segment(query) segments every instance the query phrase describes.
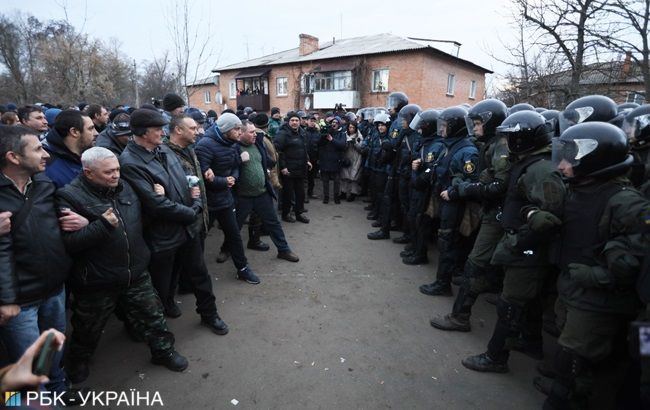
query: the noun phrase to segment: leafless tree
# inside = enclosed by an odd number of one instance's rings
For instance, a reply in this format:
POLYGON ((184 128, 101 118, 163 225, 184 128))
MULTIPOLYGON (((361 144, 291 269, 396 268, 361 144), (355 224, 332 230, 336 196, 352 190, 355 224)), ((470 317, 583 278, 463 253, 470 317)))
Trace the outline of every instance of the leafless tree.
POLYGON ((165 93, 172 91, 178 92, 178 82, 173 69, 174 64, 169 58, 169 53, 165 52, 163 55, 146 64, 143 73, 140 78, 139 88, 142 101, 149 103, 153 100, 161 100, 165 93))

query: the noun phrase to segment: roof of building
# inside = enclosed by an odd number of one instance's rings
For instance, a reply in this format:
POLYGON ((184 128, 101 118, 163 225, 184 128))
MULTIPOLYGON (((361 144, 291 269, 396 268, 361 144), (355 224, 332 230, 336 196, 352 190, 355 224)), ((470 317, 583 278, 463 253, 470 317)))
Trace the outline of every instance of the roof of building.
POLYGON ((393 34, 384 33, 380 34, 331 41, 319 44, 319 50, 303 56, 299 56, 299 47, 249 60, 217 68, 213 72, 241 69, 252 67, 268 66, 337 58, 365 55, 420 50, 428 50, 436 54, 445 56, 462 62, 486 73, 492 73, 492 71, 469 61, 462 59, 433 47, 430 45, 431 41, 401 37, 393 34))
MULTIPOLYGON (((602 85, 621 84, 633 84, 644 83, 640 65, 633 62, 617 61, 607 61, 609 62, 594 63, 585 66, 580 78, 579 84, 586 86, 602 85)), ((565 86, 571 82, 571 69, 557 73, 548 76, 556 86, 565 86)))
POLYGON ((200 78, 193 81, 187 83, 186 86, 191 86, 210 85, 214 84, 217 80, 218 75, 212 75, 204 78, 200 78))

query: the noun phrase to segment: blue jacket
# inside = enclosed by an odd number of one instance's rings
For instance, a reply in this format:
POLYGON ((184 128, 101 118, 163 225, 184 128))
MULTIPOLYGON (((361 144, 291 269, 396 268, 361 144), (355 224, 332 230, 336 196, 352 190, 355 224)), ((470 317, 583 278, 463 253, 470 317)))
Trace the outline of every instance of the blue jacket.
POLYGON ((82 168, 81 159, 78 155, 70 151, 64 144, 63 139, 53 127, 46 136, 46 143, 44 147, 51 157, 46 167, 45 174, 50 178, 58 189, 68 184, 80 174, 82 168))
POLYGON ((208 129, 195 148, 196 154, 203 172, 211 168, 215 175, 213 181, 205 180, 207 192, 208 209, 214 211, 232 207, 234 206, 234 198, 231 191, 226 182, 226 177, 232 176, 237 180, 239 177, 239 169, 241 162, 239 146, 236 142, 226 139, 219 130, 217 126, 214 125, 208 129))
POLYGON ((382 160, 383 151, 381 144, 388 141, 388 134, 381 135, 375 127, 370 127, 369 129, 367 138, 362 143, 367 149, 367 157, 364 166, 372 171, 385 173, 387 169, 386 165, 382 160))
POLYGON ((442 158, 439 160, 435 170, 436 174, 436 193, 439 193, 451 187, 452 183, 452 178, 459 178, 465 181, 477 182, 478 178, 478 173, 476 169, 478 161, 478 150, 467 136, 461 136, 462 137, 443 138, 444 149, 442 158))
POLYGON ((339 130, 337 131, 332 131, 328 134, 322 136, 318 143, 319 147, 319 167, 321 171, 328 172, 338 172, 340 169, 340 161, 347 146, 345 134, 339 130), (327 136, 332 134, 332 140, 328 141, 327 136))

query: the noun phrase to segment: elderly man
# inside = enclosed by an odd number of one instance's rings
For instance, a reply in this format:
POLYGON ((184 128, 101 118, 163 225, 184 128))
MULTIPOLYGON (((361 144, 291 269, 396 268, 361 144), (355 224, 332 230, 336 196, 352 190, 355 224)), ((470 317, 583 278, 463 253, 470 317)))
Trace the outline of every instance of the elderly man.
POLYGON ((261 219, 278 251, 277 257, 292 262, 298 262, 298 256, 290 250, 273 204, 274 193, 269 178, 267 153, 262 139, 257 141, 256 126, 245 119, 243 125, 244 129, 240 139, 241 152, 244 159, 240 168, 240 175, 237 194, 237 221, 240 229, 251 211, 255 212, 261 219))
POLYGON ((156 111, 145 109, 138 109, 131 114, 130 124, 134 137, 127 145, 120 157, 123 177, 129 182, 138 195, 144 209, 145 227, 145 238, 152 253, 149 269, 152 275, 152 281, 163 303, 166 316, 174 318, 179 317, 181 313, 174 300, 174 295, 177 279, 173 277, 175 263, 179 248, 195 236, 194 223, 202 211, 199 187, 190 188, 181 164, 174 153, 162 141, 164 133, 163 128, 168 122, 156 111))
POLYGON ((149 345, 152 356, 152 363, 165 366, 174 371, 182 371, 188 367, 188 361, 174 350, 174 337, 167 327, 161 302, 153 287, 147 270, 150 254, 143 236, 143 226, 140 202, 132 187, 125 181, 120 180, 120 167, 117 157, 106 148, 96 147, 85 151, 82 156, 83 173, 57 193, 59 208, 69 208, 79 213, 89 220, 89 224, 80 230, 65 233, 63 238, 67 250, 75 258, 70 282, 75 299, 71 321, 73 330, 68 352, 69 364, 66 368, 71 382, 81 384, 89 375, 88 362, 97 347, 105 324, 119 303, 131 327, 139 330, 149 345))
MULTIPOLYGON (((43 173, 48 155, 41 144, 37 133, 27 128, 0 125, 0 208, 12 213, 10 233, 0 236, 0 338, 6 347, 10 361, 17 361, 25 351, 39 336, 42 331, 53 328, 65 333, 65 300, 64 283, 71 267, 71 261, 64 248, 54 200, 55 186, 43 173)), ((57 353, 54 358, 49 376, 48 391, 66 392, 66 377, 60 365, 61 354, 57 353)))

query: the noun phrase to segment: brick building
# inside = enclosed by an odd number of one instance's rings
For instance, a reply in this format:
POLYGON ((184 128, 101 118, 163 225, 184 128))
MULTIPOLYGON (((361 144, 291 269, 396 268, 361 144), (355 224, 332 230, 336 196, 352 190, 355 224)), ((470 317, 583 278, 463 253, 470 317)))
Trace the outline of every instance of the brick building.
POLYGON ((468 61, 442 51, 429 45, 430 41, 405 38, 390 34, 383 34, 338 40, 320 44, 318 38, 300 33, 300 44, 297 48, 214 69, 216 77, 196 82, 187 86, 191 105, 204 110, 213 109, 219 113, 226 108, 235 109, 239 106, 249 106, 258 111, 268 112, 273 105, 279 107, 283 113, 293 109, 300 109, 308 111, 333 109, 336 104, 341 104, 349 110, 373 106, 385 106, 387 94, 394 91, 405 91, 412 103, 416 103, 425 108, 439 108, 466 103, 472 104, 484 98, 485 90, 485 74, 491 71, 468 61))

